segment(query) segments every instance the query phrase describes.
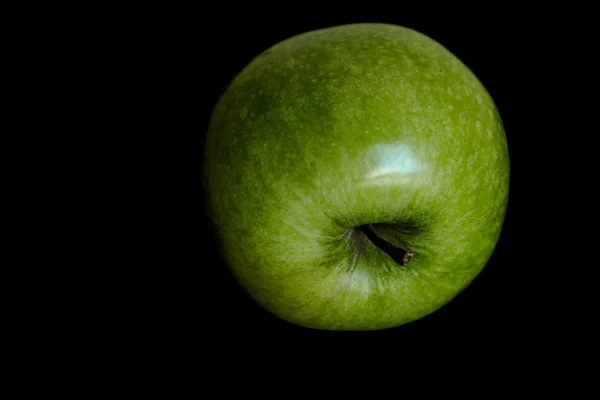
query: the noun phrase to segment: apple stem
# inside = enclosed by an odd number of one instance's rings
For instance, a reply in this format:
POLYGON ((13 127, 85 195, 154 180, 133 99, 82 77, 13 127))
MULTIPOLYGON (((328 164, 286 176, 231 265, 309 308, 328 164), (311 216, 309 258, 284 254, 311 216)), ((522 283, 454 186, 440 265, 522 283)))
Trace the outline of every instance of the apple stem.
POLYGON ((408 251, 402 248, 396 246, 388 242, 379 235, 371 225, 363 225, 359 227, 359 228, 372 243, 383 251, 389 256, 398 264, 402 266, 406 266, 414 256, 414 252, 408 251))

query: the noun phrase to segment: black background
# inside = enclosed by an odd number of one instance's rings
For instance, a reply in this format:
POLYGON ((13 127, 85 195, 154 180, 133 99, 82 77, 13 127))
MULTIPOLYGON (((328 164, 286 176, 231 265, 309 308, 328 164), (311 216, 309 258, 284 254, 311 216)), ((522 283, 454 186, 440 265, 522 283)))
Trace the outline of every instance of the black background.
MULTIPOLYGON (((151 294, 138 300, 132 314, 145 310, 155 331, 164 331, 174 348, 204 351, 214 346, 220 349, 254 349, 282 351, 313 344, 361 346, 366 343, 394 347, 400 342, 413 349, 432 344, 447 345, 465 351, 496 351, 539 348, 541 337, 553 329, 548 310, 554 303, 543 297, 539 275, 547 265, 531 255, 531 246, 522 239, 526 228, 519 222, 527 200, 523 187, 536 184, 523 178, 528 172, 526 154, 532 149, 526 142, 523 125, 516 118, 533 91, 524 83, 531 72, 526 66, 534 56, 528 45, 540 40, 540 33, 511 10, 438 10, 434 16, 426 11, 386 10, 339 13, 279 11, 237 10, 235 14, 221 10, 181 9, 152 22, 153 71, 161 76, 148 90, 149 97, 158 101, 165 112, 150 115, 157 123, 153 151, 149 156, 153 165, 151 207, 145 223, 152 238, 141 250, 148 261, 142 268, 144 276, 150 277, 146 290, 151 294), (330 332, 301 328, 281 320, 257 306, 230 275, 217 250, 217 245, 203 207, 203 193, 200 180, 203 160, 203 141, 212 110, 218 98, 231 80, 252 58, 279 41, 310 30, 356 22, 385 22, 413 28, 435 39, 461 59, 485 85, 498 107, 505 126, 511 160, 510 200, 502 234, 495 251, 483 271, 468 288, 440 310, 420 320, 400 327, 374 332, 330 332)), ((137 33, 137 38, 148 39, 143 31, 137 33)))
MULTIPOLYGON (((19 310, 22 321, 6 327, 27 329, 23 346, 13 346, 20 361, 47 374, 55 371, 78 382, 60 363, 100 381, 89 389, 108 387, 114 381, 136 383, 136 373, 146 381, 134 389, 153 388, 168 374, 194 382, 216 370, 221 390, 249 389, 236 382, 253 371, 263 375, 250 388, 276 387, 277 381, 262 370, 266 355, 279 354, 305 371, 305 375, 292 374, 280 363, 269 363, 295 380, 292 391, 310 380, 322 383, 332 371, 345 375, 334 383, 351 388, 366 373, 393 373, 399 382, 410 382, 397 372, 402 366, 430 379, 432 373, 460 372, 466 378, 443 390, 470 390, 474 379, 464 373, 465 356, 474 354, 493 361, 502 383, 512 383, 515 369, 524 370, 529 381, 544 363, 559 376, 551 381, 542 373, 543 387, 550 387, 587 362, 598 339, 591 325, 596 322, 596 248, 595 221, 597 196, 581 190, 597 186, 597 147, 593 142, 598 122, 587 125, 586 117, 597 118, 595 49, 596 12, 578 5, 558 3, 528 8, 502 3, 446 4, 394 2, 386 7, 372 2, 335 4, 318 3, 237 4, 233 2, 157 3, 107 5, 26 5, 22 24, 9 13, 9 38, 22 52, 6 61, 23 65, 24 76, 6 75, 22 94, 45 110, 23 107, 14 97, 8 100, 26 111, 23 121, 41 123, 39 129, 21 128, 25 153, 37 145, 48 158, 34 167, 49 178, 42 189, 27 176, 22 182, 37 189, 30 197, 34 204, 15 214, 22 228, 37 235, 49 249, 11 233, 28 247, 19 256, 40 255, 40 262, 22 261, 15 269, 26 275, 24 290, 9 278, 5 283, 19 294, 6 303, 9 311, 32 299, 32 312, 19 310), (254 304, 226 270, 204 211, 202 186, 203 141, 213 106, 232 78, 256 55, 280 41, 310 30, 357 22, 382 22, 408 26, 432 37, 458 56, 482 81, 499 108, 508 138, 511 167, 509 204, 502 236, 485 269, 465 291, 438 311, 418 321, 392 329, 370 332, 331 332, 306 329, 284 322, 254 304), (53 220, 24 221, 24 216, 40 209, 53 220), (29 44, 17 43, 19 36, 32 36, 29 44), (328 368, 327 375, 316 375, 314 367, 328 368), (584 359, 565 364, 563 355, 584 359), (309 356, 307 369, 296 356, 309 356), (43 349, 29 358, 26 349, 43 349), (56 184, 64 179, 68 191, 56 184), (51 168, 64 163, 64 171, 51 168)), ((7 174, 30 160, 19 155, 7 174)), ((498 385, 484 387, 484 391, 496 391, 498 385)))

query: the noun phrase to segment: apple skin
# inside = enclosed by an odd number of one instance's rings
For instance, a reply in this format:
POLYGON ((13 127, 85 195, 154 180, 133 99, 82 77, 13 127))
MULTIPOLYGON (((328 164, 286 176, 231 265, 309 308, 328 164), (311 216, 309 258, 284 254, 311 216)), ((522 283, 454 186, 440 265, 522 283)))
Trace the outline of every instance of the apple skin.
POLYGON ((411 29, 389 24, 365 23, 339 26, 305 33, 278 43, 252 60, 233 80, 215 105, 207 136, 204 171, 207 205, 225 259, 236 279, 258 304, 286 321, 309 328, 329 330, 375 330, 398 326, 424 317, 446 304, 471 283, 488 261, 500 236, 508 200, 509 158, 503 123, 492 99, 478 78, 455 56, 433 39, 411 29), (400 266, 364 236, 358 226, 372 224, 388 242, 416 253, 407 266, 400 266))

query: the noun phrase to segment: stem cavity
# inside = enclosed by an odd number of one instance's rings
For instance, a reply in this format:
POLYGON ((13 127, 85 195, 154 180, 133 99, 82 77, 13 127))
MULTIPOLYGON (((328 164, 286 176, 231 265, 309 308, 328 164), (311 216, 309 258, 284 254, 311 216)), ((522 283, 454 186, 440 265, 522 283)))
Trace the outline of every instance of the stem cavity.
POLYGON ((402 266, 406 266, 414 256, 414 252, 408 251, 402 248, 396 246, 388 242, 378 234, 375 230, 372 225, 361 225, 359 228, 364 234, 372 243, 383 251, 389 256, 398 264, 402 266))

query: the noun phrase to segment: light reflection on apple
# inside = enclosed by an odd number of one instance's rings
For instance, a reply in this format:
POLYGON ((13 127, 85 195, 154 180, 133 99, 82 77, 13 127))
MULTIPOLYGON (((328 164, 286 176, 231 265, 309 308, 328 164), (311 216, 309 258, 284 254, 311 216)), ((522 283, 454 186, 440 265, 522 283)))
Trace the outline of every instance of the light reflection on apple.
POLYGON ((372 185, 387 185, 392 182, 401 183, 406 183, 415 175, 427 169, 428 165, 418 158, 407 144, 382 144, 375 146, 371 149, 373 156, 377 161, 378 167, 366 176, 368 183, 372 185))

